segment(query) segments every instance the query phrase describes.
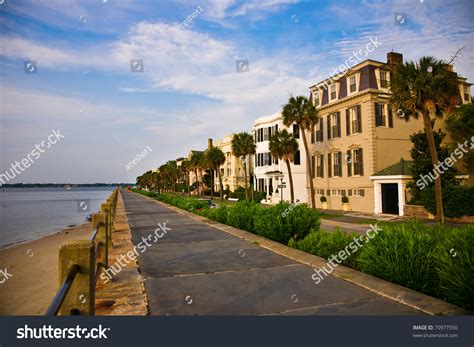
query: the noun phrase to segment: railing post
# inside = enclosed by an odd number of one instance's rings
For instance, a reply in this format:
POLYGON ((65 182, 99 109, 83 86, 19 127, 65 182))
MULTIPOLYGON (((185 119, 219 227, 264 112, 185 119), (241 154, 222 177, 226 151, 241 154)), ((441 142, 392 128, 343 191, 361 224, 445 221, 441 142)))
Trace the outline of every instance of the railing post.
POLYGON ((92 232, 96 227, 98 230, 95 241, 98 243, 102 243, 103 247, 103 252, 101 252, 101 256, 98 260, 100 263, 101 261, 105 268, 109 267, 108 266, 108 256, 110 244, 109 239, 107 213, 96 213, 92 215, 91 228, 92 232))
POLYGON ((79 265, 80 269, 59 311, 59 315, 69 315, 73 314, 86 315, 94 315, 95 307, 95 269, 94 242, 89 240, 78 240, 71 241, 61 246, 59 253, 59 285, 61 285, 66 278, 71 267, 75 264, 79 265))

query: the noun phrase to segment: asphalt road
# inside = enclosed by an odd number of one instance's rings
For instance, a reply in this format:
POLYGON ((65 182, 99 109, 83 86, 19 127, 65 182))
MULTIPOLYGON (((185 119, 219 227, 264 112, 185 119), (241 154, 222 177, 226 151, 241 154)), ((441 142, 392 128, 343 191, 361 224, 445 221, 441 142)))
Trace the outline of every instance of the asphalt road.
POLYGON ((134 193, 123 191, 124 202, 132 233, 133 242, 137 245, 145 239, 150 244, 138 258, 140 271, 145 281, 145 288, 151 315, 271 315, 275 314, 294 315, 413 315, 421 312, 392 300, 386 299, 372 292, 348 282, 329 275, 317 285, 311 277, 314 272, 311 267, 294 261, 177 212, 164 205, 134 193), (159 228, 158 223, 169 228, 166 232, 159 228), (161 235, 155 243, 150 235, 161 235))

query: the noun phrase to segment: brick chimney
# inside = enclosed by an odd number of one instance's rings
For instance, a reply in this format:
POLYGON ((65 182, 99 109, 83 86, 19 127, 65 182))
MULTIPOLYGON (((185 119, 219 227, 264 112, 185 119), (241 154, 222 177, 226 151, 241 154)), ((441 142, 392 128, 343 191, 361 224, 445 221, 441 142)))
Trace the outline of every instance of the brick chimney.
POLYGON ((401 53, 393 52, 393 51, 387 53, 387 65, 391 66, 395 66, 401 63, 403 63, 403 56, 401 53))
POLYGON ((212 138, 209 138, 208 141, 208 149, 212 148, 213 146, 213 142, 212 138))

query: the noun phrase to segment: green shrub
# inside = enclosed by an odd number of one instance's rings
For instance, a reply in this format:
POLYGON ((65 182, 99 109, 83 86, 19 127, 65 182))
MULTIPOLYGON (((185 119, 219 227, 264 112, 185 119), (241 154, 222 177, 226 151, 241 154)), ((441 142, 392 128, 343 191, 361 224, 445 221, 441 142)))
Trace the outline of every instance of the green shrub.
POLYGON ((232 207, 228 209, 227 219, 226 223, 234 227, 248 231, 254 232, 254 218, 257 213, 258 209, 262 209, 259 205, 255 203, 247 201, 239 201, 232 207))
POLYGON ((417 221, 404 224, 384 224, 381 231, 359 251, 357 261, 362 271, 387 280, 443 299, 466 308, 474 308, 474 226, 468 226, 458 230, 442 225, 431 227, 417 221))
POLYGON ((445 300, 464 307, 468 309, 474 309, 474 225, 469 225, 461 229, 441 230, 443 234, 444 238, 443 242, 438 243, 436 250, 435 264, 437 277, 439 282, 439 297, 445 300))
POLYGON ((298 242, 293 242, 288 245, 293 247, 318 256, 328 259, 331 257, 336 255, 347 247, 347 253, 351 254, 344 260, 338 256, 337 259, 340 259, 342 264, 355 268, 357 268, 356 258, 358 254, 351 252, 349 245, 355 238, 360 236, 354 233, 348 234, 345 232, 337 229, 333 232, 315 231, 310 232, 304 239, 298 242))
POLYGON ((327 202, 327 198, 325 196, 321 196, 320 198, 320 202, 322 203, 327 202))
MULTIPOLYGON (((443 186, 443 203, 445 216, 449 218, 467 216, 474 216, 474 186, 449 185, 447 186, 443 186)), ((434 215, 436 211, 434 187, 427 187, 420 191, 420 201, 415 201, 415 203, 419 203, 424 206, 434 215)))
POLYGON ((342 196, 341 198, 341 202, 344 203, 348 203, 349 202, 349 198, 346 196, 342 196))
POLYGON ((261 209, 258 215, 255 219, 255 232, 264 237, 286 244, 293 238, 297 240, 303 239, 312 229, 316 230, 319 229, 320 223, 317 211, 309 208, 306 204, 296 205, 285 202, 273 206, 261 209))

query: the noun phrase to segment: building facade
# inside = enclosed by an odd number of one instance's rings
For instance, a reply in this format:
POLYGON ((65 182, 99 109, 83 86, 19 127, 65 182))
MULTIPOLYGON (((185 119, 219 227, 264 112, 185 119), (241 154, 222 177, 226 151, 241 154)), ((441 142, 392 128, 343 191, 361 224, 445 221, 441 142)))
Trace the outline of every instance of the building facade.
MULTIPOLYGON (((213 146, 221 149, 225 156, 225 163, 220 168, 221 177, 224 190, 228 190, 233 192, 239 187, 245 187, 245 180, 243 163, 241 159, 232 154, 232 142, 233 134, 229 134, 222 139, 212 141, 213 146)), ((218 174, 215 171, 214 176, 214 184, 216 193, 220 190, 218 174)), ((252 158, 247 158, 247 173, 251 172, 253 171, 252 158)), ((246 180, 250 180, 248 176, 246 180)))
MULTIPOLYGON (((389 89, 392 67, 403 62, 403 55, 389 51, 386 63, 372 60, 366 60, 340 74, 310 87, 312 101, 318 110, 320 118, 313 130, 308 134, 311 139, 310 149, 312 172, 315 189, 317 207, 322 208, 321 195, 327 199, 326 209, 343 210, 342 196, 348 196, 350 210, 371 213, 386 213, 403 215, 403 209, 406 199, 406 183, 410 180, 406 174, 392 175, 377 175, 383 170, 398 163, 402 160, 411 161, 410 151, 412 144, 409 138, 413 133, 423 130, 423 121, 414 119, 407 121, 392 108, 389 103, 391 94, 389 89)), ((460 80, 463 94, 470 96, 469 84, 460 80)))
POLYGON ((272 115, 258 118, 254 123, 253 130, 254 137, 256 144, 256 152, 254 160, 254 186, 256 191, 265 191, 267 194, 266 203, 274 204, 283 201, 290 201, 290 186, 288 176, 288 171, 285 163, 277 158, 272 156, 269 150, 269 138, 278 130, 285 129, 294 135, 297 140, 299 145, 299 149, 295 157, 295 161, 290 164, 293 179, 295 199, 304 202, 308 201, 306 170, 306 158, 304 154, 304 146, 300 135, 300 130, 296 124, 289 128, 283 125, 282 117, 281 113, 276 113, 272 115), (278 186, 284 186, 283 188, 278 186))

